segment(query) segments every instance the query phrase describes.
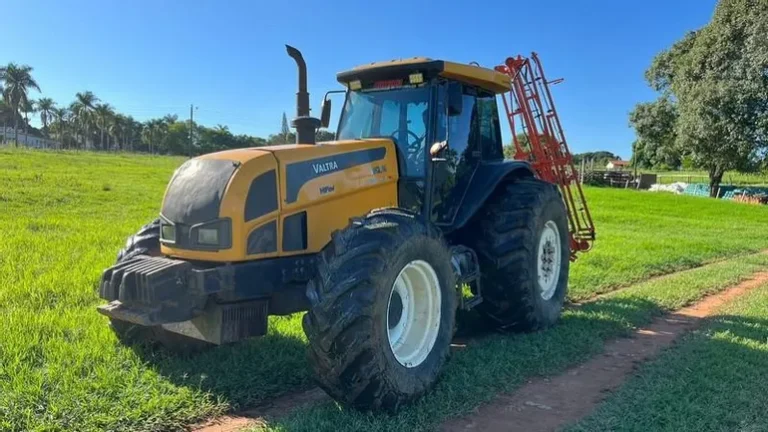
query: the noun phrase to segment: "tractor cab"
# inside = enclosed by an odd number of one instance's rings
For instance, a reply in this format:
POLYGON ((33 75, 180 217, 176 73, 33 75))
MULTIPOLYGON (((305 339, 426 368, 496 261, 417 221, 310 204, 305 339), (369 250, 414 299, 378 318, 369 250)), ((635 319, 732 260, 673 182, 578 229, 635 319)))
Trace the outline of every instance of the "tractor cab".
POLYGON ((369 64, 338 74, 338 80, 348 88, 337 131, 337 140, 388 138, 396 144, 398 154, 399 178, 399 207, 429 216, 431 222, 448 229, 453 226, 470 182, 481 163, 503 160, 503 153, 496 95, 510 90, 509 76, 490 69, 422 58, 369 64))

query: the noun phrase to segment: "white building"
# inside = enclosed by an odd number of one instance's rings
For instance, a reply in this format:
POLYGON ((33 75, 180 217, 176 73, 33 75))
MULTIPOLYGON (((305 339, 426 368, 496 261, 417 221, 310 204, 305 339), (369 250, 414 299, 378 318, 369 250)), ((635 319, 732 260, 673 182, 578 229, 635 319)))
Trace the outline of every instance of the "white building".
POLYGON ((607 163, 606 168, 608 170, 622 170, 629 167, 629 161, 613 160, 612 160, 607 163))
MULTIPOLYGON (((34 148, 40 148, 57 149, 61 148, 61 144, 58 141, 42 137, 38 137, 30 134, 25 134, 21 127, 18 132, 18 140, 19 144, 34 148)), ((12 127, 6 127, 4 130, 0 127, 0 140, 4 143, 14 142, 13 141, 16 135, 12 127)))

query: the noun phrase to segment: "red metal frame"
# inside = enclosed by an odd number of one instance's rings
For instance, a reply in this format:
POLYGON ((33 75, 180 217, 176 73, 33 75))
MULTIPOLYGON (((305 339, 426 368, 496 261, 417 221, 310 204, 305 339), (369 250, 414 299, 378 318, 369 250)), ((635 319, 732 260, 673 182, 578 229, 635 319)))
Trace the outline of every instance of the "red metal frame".
POLYGON ((563 80, 547 81, 537 54, 533 52, 530 58, 520 56, 507 58, 505 65, 497 66, 494 70, 510 75, 512 90, 502 97, 510 126, 515 150, 515 159, 529 161, 541 179, 558 185, 567 210, 571 242, 571 260, 575 260, 578 252, 583 252, 590 249, 595 238, 595 228, 578 177, 549 88, 549 84, 557 84, 563 80), (529 140, 527 144, 518 138, 518 134, 525 134, 529 140))

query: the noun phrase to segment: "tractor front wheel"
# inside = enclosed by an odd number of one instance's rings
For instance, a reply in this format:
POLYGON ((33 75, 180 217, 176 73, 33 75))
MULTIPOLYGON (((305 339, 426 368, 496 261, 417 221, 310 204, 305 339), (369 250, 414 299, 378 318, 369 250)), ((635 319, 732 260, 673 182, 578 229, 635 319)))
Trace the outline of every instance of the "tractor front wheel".
POLYGON ((399 210, 382 210, 373 212, 333 235, 331 244, 322 252, 317 275, 308 285, 307 294, 312 306, 302 323, 309 342, 309 359, 319 385, 340 403, 360 409, 396 411, 400 406, 417 398, 433 386, 449 352, 454 325, 457 300, 455 281, 450 262, 450 252, 435 229, 416 220, 413 215, 399 210))

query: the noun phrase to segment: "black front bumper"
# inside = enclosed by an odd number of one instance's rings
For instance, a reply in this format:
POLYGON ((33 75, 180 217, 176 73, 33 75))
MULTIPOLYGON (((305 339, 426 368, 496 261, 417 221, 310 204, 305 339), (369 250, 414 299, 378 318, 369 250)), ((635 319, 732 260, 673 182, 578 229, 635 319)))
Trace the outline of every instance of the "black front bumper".
POLYGON ((314 256, 291 257, 221 265, 196 265, 192 262, 172 258, 140 256, 108 268, 102 275, 99 292, 100 297, 110 302, 98 308, 99 312, 111 318, 145 326, 162 326, 174 331, 218 343, 223 343, 264 334, 270 306, 278 312, 303 310, 305 306, 302 286, 312 277, 315 266, 314 256), (188 330, 202 334, 191 334, 183 328, 191 326, 196 329, 188 330))

